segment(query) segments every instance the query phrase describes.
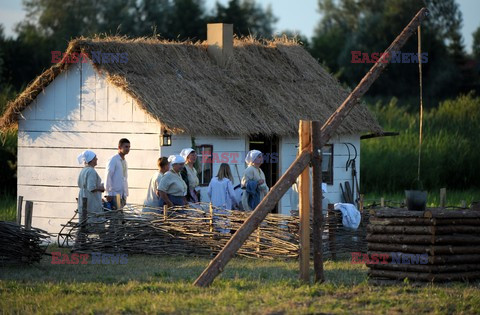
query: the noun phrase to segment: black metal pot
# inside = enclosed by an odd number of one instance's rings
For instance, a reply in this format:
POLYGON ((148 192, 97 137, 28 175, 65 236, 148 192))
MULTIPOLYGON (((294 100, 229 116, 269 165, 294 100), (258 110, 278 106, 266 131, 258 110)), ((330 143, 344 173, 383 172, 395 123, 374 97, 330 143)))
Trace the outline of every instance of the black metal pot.
POLYGON ((414 190, 405 190, 405 195, 407 200, 407 204, 408 210, 420 211, 424 211, 426 209, 427 197, 427 193, 426 191, 414 190))

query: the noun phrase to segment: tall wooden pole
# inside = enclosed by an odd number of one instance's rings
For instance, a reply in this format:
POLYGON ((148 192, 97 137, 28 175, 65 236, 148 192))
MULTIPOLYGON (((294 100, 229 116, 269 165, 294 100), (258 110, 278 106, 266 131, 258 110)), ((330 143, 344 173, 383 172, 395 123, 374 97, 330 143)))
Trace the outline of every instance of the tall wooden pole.
POLYGON ((313 225, 312 229, 313 239, 313 256, 314 260, 315 282, 324 282, 323 262, 322 241, 323 218, 322 207, 323 194, 322 187, 322 147, 320 129, 321 125, 319 121, 313 121, 311 125, 312 147, 312 164, 313 172, 312 176, 313 196, 313 225))
POLYGON ((25 228, 28 230, 30 230, 32 225, 33 209, 33 202, 27 200, 25 203, 25 228))
MULTIPOLYGON (((299 178, 298 192, 299 196, 299 245, 300 249, 299 254, 299 266, 300 271, 299 278, 305 282, 310 282, 310 181, 309 166, 303 170, 299 178)), ((301 120, 299 126, 299 149, 300 153, 304 149, 309 147, 311 143, 311 121, 301 120)))
MULTIPOLYGON (((210 263, 209 265, 196 280, 194 284, 202 287, 210 285, 214 279, 223 269, 228 262, 270 211, 308 164, 311 158, 310 150, 304 150, 296 159, 272 189, 265 197, 250 216, 233 236, 225 246, 210 263)), ((321 128, 321 143, 327 143, 341 124, 344 119, 355 105, 359 103, 361 96, 365 94, 371 85, 386 67, 391 58, 391 52, 398 50, 403 46, 408 38, 412 35, 416 28, 428 14, 427 8, 422 8, 389 47, 385 52, 389 54, 382 57, 383 62, 376 63, 342 104, 330 117, 321 128)))

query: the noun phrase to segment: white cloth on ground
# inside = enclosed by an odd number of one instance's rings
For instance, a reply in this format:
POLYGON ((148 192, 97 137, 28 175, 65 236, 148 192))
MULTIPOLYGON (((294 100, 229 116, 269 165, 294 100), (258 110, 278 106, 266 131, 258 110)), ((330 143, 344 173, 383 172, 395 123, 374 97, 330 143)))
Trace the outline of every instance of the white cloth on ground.
POLYGON ((335 203, 334 205, 334 209, 342 212, 342 222, 343 226, 349 228, 353 229, 357 229, 361 221, 361 216, 360 212, 355 206, 355 205, 348 203, 335 203))

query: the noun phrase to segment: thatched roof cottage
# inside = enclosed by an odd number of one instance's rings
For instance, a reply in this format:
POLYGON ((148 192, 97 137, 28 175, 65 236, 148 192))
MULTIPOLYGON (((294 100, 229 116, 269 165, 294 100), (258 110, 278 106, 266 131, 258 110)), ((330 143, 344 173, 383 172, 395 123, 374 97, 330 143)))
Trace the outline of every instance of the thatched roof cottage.
MULTIPOLYGON (((18 194, 35 203, 33 225, 57 233, 76 208, 78 165, 75 157, 84 149, 93 149, 100 159, 97 170, 103 178, 106 160, 115 153, 118 140, 124 136, 131 141, 132 152, 127 156, 129 168, 130 203, 142 203, 158 157, 178 153, 182 148, 194 146, 211 160, 199 157, 199 174, 202 185, 207 185, 212 175, 216 175, 220 162, 229 162, 237 185, 245 165, 243 159, 246 151, 255 148, 271 155, 264 167, 269 186, 273 185, 294 159, 296 152, 298 123, 300 119, 325 121, 343 101, 348 94, 333 77, 323 69, 317 61, 295 42, 284 40, 262 42, 251 39, 233 39, 231 24, 210 24, 206 43, 172 42, 153 39, 127 39, 121 38, 77 39, 70 42, 66 54, 86 54, 89 58, 79 63, 56 63, 33 81, 10 105, 0 121, 0 129, 4 130, 18 124, 18 194), (92 59, 100 53, 128 57, 121 62, 112 58, 102 62, 92 59), (161 146, 162 135, 166 131, 172 135, 172 146, 161 146)), ((324 152, 324 178, 329 183, 327 197, 334 202, 341 201, 339 183, 351 180, 351 172, 344 169, 348 157, 346 143, 352 143, 360 153, 360 135, 367 132, 380 133, 382 128, 363 105, 354 108, 324 152)), ((278 204, 278 212, 287 214, 297 205, 290 205, 290 191, 278 204)), ((208 198, 204 190, 201 196, 206 202, 208 198)))

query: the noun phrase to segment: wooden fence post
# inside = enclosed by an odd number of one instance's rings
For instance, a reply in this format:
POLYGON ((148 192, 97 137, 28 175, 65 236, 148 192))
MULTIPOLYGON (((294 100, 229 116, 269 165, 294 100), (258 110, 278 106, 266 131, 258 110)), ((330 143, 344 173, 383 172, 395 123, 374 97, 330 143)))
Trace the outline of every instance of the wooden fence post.
POLYGON ((214 215, 213 210, 213 206, 211 202, 209 205, 209 212, 210 218, 209 220, 210 232, 213 232, 214 230, 213 213, 214 215))
POLYGON ((86 197, 82 197, 82 209, 79 216, 79 220, 80 226, 79 231, 78 238, 77 238, 80 245, 84 244, 86 240, 87 226, 88 215, 87 210, 88 200, 86 197))
POLYGON ((441 208, 445 208, 446 204, 446 188, 441 188, 440 191, 440 206, 441 208))
POLYGON ((118 210, 122 209, 121 201, 121 197, 120 194, 116 194, 115 198, 117 207, 117 211, 118 210))
POLYGON ((25 206, 25 226, 27 230, 30 230, 32 225, 33 207, 33 202, 31 201, 26 201, 25 206))
POLYGON ((322 150, 323 145, 321 142, 320 130, 321 126, 319 121, 312 121, 311 127, 312 159, 312 168, 313 204, 313 250, 314 266, 315 278, 315 282, 324 282, 323 261, 322 238, 323 222, 323 212, 322 201, 323 197, 322 184, 322 150))
POLYGON ((384 208, 385 206, 385 201, 384 197, 381 197, 380 204, 381 208, 384 208))
POLYGON ((359 209, 363 216, 364 204, 364 194, 360 194, 359 201, 358 206, 359 204, 359 209))
MULTIPOLYGON (((309 282, 310 280, 309 270, 310 262, 310 176, 309 167, 304 169, 299 178, 299 183, 298 187, 299 195, 299 217, 300 221, 299 228, 299 261, 300 271, 299 278, 305 282, 309 282)), ((303 120, 301 120, 299 127, 299 150, 301 151, 311 145, 311 122, 303 120)))
POLYGON ((165 204, 163 207, 163 212, 164 222, 167 222, 168 214, 168 205, 165 204))
POLYGON ((22 210, 23 202, 23 196, 18 196, 17 207, 16 223, 19 225, 21 225, 22 210))

